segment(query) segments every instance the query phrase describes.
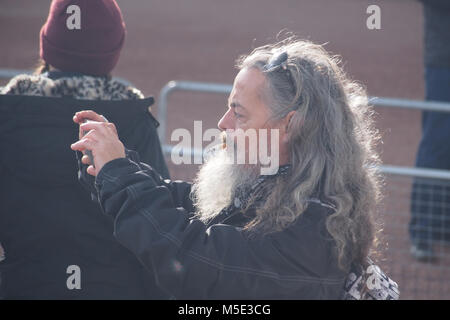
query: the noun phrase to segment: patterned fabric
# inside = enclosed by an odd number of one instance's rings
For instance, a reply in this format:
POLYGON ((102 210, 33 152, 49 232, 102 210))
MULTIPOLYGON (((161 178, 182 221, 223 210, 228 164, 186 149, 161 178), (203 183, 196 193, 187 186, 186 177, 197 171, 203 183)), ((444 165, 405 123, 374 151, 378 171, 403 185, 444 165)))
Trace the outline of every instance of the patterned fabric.
POLYGON ((128 86, 117 80, 104 77, 95 77, 86 75, 69 77, 63 77, 56 79, 51 79, 44 74, 40 75, 29 75, 23 74, 12 78, 6 86, 0 89, 0 94, 23 95, 50 97, 67 97, 76 99, 97 100, 131 100, 144 98, 144 96, 138 89, 128 86))
POLYGON ((345 286, 344 300, 398 300, 400 293, 397 283, 391 279, 376 265, 369 259, 368 260, 369 264, 367 268, 356 268, 360 270, 353 270, 348 277, 345 286))

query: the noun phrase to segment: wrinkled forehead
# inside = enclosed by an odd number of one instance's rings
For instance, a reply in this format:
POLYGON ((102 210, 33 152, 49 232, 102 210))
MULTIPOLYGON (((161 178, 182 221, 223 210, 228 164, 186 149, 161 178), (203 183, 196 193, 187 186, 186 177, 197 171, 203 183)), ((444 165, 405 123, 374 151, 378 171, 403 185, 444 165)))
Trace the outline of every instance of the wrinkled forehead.
POLYGON ((245 68, 240 70, 235 78, 232 91, 229 98, 229 103, 235 103, 246 106, 250 103, 252 104, 257 102, 260 103, 264 103, 264 97, 266 86, 266 79, 262 72, 255 68, 245 68))

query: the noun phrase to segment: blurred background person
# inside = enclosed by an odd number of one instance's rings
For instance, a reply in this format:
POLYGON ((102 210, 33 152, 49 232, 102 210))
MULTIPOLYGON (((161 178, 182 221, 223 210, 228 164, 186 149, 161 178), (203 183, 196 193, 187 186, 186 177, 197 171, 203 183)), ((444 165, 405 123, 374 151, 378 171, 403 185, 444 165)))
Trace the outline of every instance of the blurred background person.
POLYGON ((125 38, 126 30, 120 9, 114 0, 69 1, 54 0, 51 4, 49 15, 40 32, 40 56, 42 60, 34 75, 22 74, 11 79, 7 85, 0 89, 0 106, 2 113, 0 124, 0 145, 2 149, 0 173, 0 241, 5 251, 5 259, 0 264, 2 279, 0 291, 8 299, 129 299, 163 298, 154 284, 152 278, 135 257, 114 240, 112 220, 104 215, 77 181, 77 170, 72 151, 67 147, 79 133, 70 120, 74 110, 83 105, 114 119, 127 139, 126 144, 131 148, 137 148, 140 154, 167 179, 169 175, 156 131, 158 124, 151 114, 149 108, 153 98, 146 99, 138 89, 111 78, 111 72, 117 63, 125 38), (80 29, 68 29, 67 19, 76 19, 68 5, 77 5, 80 9, 80 29), (72 272, 70 266, 79 266, 80 288, 70 289, 72 272))
MULTIPOLYGON (((433 249, 433 242, 450 242, 450 184, 444 180, 416 179, 414 182, 412 191, 411 212, 411 218, 409 228, 412 245, 411 253, 417 260, 432 260, 437 257, 433 249)), ((425 100, 435 101, 450 102, 450 0, 422 0, 425 20, 424 31, 425 40, 424 51, 425 77, 425 100)), ((416 156, 416 167, 450 170, 450 113, 441 112, 423 111, 422 116, 422 136, 416 156)))

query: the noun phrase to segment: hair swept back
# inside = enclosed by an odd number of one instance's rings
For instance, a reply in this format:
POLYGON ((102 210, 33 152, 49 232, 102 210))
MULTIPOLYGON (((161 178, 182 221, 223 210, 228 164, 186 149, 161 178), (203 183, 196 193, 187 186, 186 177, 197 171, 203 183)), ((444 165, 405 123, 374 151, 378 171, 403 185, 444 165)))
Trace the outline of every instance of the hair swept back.
POLYGON ((340 58, 328 54, 321 45, 291 37, 278 43, 257 48, 248 55, 240 57, 237 61, 238 69, 255 68, 263 72, 263 67, 275 54, 285 51, 288 55, 287 68, 291 76, 287 77, 281 72, 265 72, 266 86, 263 90, 267 105, 271 108, 273 122, 283 118, 290 112, 295 110, 288 127, 290 159, 292 174, 275 179, 274 183, 266 188, 271 189, 264 204, 258 208, 256 218, 246 226, 247 230, 258 229, 267 232, 284 229, 305 211, 307 204, 304 199, 316 196, 335 206, 336 210, 326 221, 326 228, 336 243, 339 266, 345 270, 353 263, 364 264, 375 243, 377 228, 374 217, 381 194, 382 178, 375 168, 380 162, 375 148, 380 135, 373 125, 373 110, 368 104, 367 94, 362 86, 348 78, 340 66, 340 58))

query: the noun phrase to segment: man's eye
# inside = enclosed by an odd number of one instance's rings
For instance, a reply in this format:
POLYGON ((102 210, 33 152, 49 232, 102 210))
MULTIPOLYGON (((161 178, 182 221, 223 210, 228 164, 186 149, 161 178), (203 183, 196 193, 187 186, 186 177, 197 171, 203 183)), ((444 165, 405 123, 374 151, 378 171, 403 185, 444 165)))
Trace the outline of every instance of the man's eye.
POLYGON ((242 115, 235 112, 234 113, 235 118, 241 118, 242 116, 242 115))

